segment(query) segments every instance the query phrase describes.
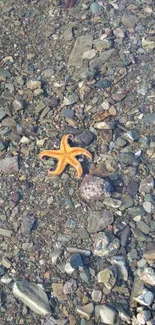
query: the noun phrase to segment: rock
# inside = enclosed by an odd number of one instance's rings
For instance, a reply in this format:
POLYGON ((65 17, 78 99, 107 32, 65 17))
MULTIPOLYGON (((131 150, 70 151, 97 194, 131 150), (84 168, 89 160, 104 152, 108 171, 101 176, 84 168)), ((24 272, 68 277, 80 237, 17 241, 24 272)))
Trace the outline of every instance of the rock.
POLYGON ((78 67, 76 68, 82 67, 83 58, 83 54, 88 51, 92 48, 92 44, 93 40, 92 36, 78 36, 74 45, 74 47, 70 55, 68 64, 69 66, 73 66, 78 67))
POLYGON ((100 290, 94 289, 92 292, 92 300, 97 303, 98 302, 100 302, 102 298, 102 291, 100 290))
POLYGON ((138 182, 133 180, 134 181, 129 181, 128 185, 126 190, 129 195, 135 196, 137 194, 139 186, 139 183, 138 182))
POLYGON ((141 221, 137 222, 137 228, 141 230, 144 234, 149 234, 150 230, 150 228, 144 221, 140 220, 141 221))
POLYGON ((18 172, 19 168, 18 163, 18 157, 16 156, 12 157, 8 157, 0 160, 0 171, 5 173, 9 173, 10 174, 18 172))
POLYGON ((137 166, 139 163, 139 159, 131 152, 127 152, 125 153, 123 152, 119 154, 118 157, 119 161, 124 164, 128 166, 137 166))
POLYGON ((75 141, 77 141, 80 145, 84 145, 88 146, 92 143, 94 139, 94 135, 91 131, 87 130, 85 130, 85 131, 75 137, 75 141))
POLYGON ((111 257, 115 255, 119 250, 120 244, 118 239, 114 237, 111 238, 111 237, 108 233, 104 232, 105 233, 101 232, 97 234, 95 241, 93 247, 94 245, 94 252, 93 250, 94 255, 99 256, 103 258, 111 257))
POLYGON ((80 78, 85 80, 90 81, 93 79, 94 79, 94 78, 96 74, 96 70, 90 67, 86 68, 85 67, 81 70, 80 70, 79 74, 80 78))
POLYGON ((126 266, 125 259, 123 256, 114 256, 114 258, 113 256, 111 260, 112 266, 113 264, 116 268, 117 267, 118 272, 118 276, 119 280, 127 281, 128 279, 128 271, 126 266))
POLYGON ((135 305, 136 298, 143 293, 144 288, 144 284, 143 283, 139 278, 140 277, 136 276, 135 275, 134 280, 131 293, 130 300, 130 306, 132 307, 136 307, 137 305, 136 303, 135 305))
POLYGON ((151 317, 151 312, 148 310, 141 310, 137 315, 137 320, 138 324, 146 324, 147 322, 151 317))
POLYGON ((0 122, 6 115, 5 109, 1 108, 0 109, 0 122))
POLYGON ((70 264, 73 269, 77 269, 81 268, 82 269, 84 268, 83 261, 80 254, 73 254, 70 259, 70 264))
POLYGON ((63 106, 69 106, 75 104, 78 100, 78 96, 74 93, 71 94, 66 97, 64 97, 63 106))
POLYGON ((126 194, 127 195, 123 196, 122 201, 122 203, 120 207, 120 210, 123 211, 133 206, 134 205, 134 201, 132 197, 126 194))
POLYGON ((144 289, 142 294, 135 298, 133 299, 141 305, 145 306, 149 306, 153 303, 154 299, 154 294, 150 291, 146 289, 144 289))
POLYGON ((155 249, 153 249, 149 251, 144 253, 144 255, 143 255, 147 261, 147 262, 152 264, 155 259, 155 249))
POLYGON ((46 293, 45 293, 41 287, 34 283, 29 282, 26 280, 22 280, 14 283, 13 288, 13 294, 19 299, 34 312, 40 315, 47 316, 51 314, 51 311, 46 293))
POLYGON ((149 125, 153 124, 155 120, 155 113, 148 113, 144 114, 144 115, 142 120, 144 124, 149 125))
POLYGON ((101 79, 95 83, 94 86, 95 88, 104 89, 111 87, 112 85, 111 81, 107 79, 102 79, 104 80, 101 79))
POLYGON ((109 226, 112 222, 113 224, 114 218, 113 213, 111 211, 107 210, 103 209, 105 210, 95 211, 90 211, 90 213, 88 219, 88 232, 91 233, 97 232, 102 230, 109 226))
POLYGON ((72 118, 74 117, 74 110, 73 110, 70 108, 64 107, 66 108, 63 108, 61 115, 66 118, 69 118, 67 117, 72 118))
POLYGON ((54 264, 55 265, 58 261, 62 253, 62 251, 61 250, 57 250, 53 252, 53 254, 52 252, 50 256, 51 258, 52 264, 54 264))
POLYGON ((94 127, 101 130, 103 129, 106 130, 112 130, 114 127, 114 123, 113 122, 109 122, 102 121, 95 123, 95 126, 94 127))
POLYGON ((115 49, 109 49, 99 55, 99 57, 92 60, 91 61, 90 63, 91 67, 95 69, 96 70, 102 70, 104 64, 112 59, 114 59, 117 55, 117 50, 115 49))
POLYGON ((63 36, 66 42, 67 41, 71 41, 73 38, 73 25, 69 25, 65 31, 64 30, 63 36))
POLYGON ((28 234, 32 232, 35 227, 36 221, 37 221, 35 215, 34 217, 33 213, 30 213, 25 216, 24 217, 22 221, 21 228, 21 232, 24 234, 28 234))
POLYGON ((97 39, 93 41, 93 43, 96 49, 101 52, 105 50, 110 48, 111 47, 111 43, 110 41, 105 39, 106 40, 97 39))
POLYGON ((144 216, 145 215, 145 211, 143 207, 141 206, 138 206, 134 207, 128 208, 128 214, 132 216, 133 217, 140 216, 144 216))
POLYGON ((152 213, 153 209, 153 204, 150 202, 147 201, 143 203, 143 207, 146 212, 148 213, 152 213))
POLYGON ((128 29, 134 28, 137 24, 139 20, 139 18, 135 15, 130 14, 126 14, 122 16, 121 19, 122 22, 124 26, 128 29))
POLYGON ((109 290, 113 290, 111 289, 116 285, 117 277, 117 268, 115 266, 111 266, 107 268, 106 268, 98 273, 97 278, 98 283, 104 283, 104 284, 109 290))
POLYGON ((121 237, 121 246, 126 247, 127 244, 131 233, 130 229, 131 228, 127 225, 123 230, 121 233, 120 239, 121 237))
POLYGON ((87 60, 93 59, 96 55, 97 51, 94 49, 92 49, 86 52, 84 52, 83 57, 83 59, 89 59, 87 60))
POLYGON ((11 78, 11 74, 9 70, 2 68, 0 68, 0 75, 6 78, 11 78))
POLYGON ((54 75, 54 71, 53 68, 48 68, 44 70, 43 73, 46 78, 49 78, 53 76, 54 75))
POLYGON ((103 143, 108 144, 112 139, 112 130, 105 129, 107 130, 103 129, 100 131, 100 133, 103 143))
POLYGON ((90 9, 93 15, 94 14, 96 16, 97 16, 101 15, 102 11, 101 10, 101 6, 96 2, 92 2, 90 6, 90 9))
POLYGON ((77 306, 76 311, 78 314, 87 320, 91 320, 89 319, 91 318, 94 311, 94 307, 93 303, 90 303, 84 306, 77 306))
POLYGON ((105 304, 100 304, 102 305, 97 305, 95 308, 95 314, 97 318, 100 318, 102 323, 110 325, 114 325, 118 323, 118 313, 114 308, 109 305, 105 304))
POLYGON ((149 284, 149 285, 154 287, 155 285, 155 272, 153 268, 149 267, 147 268, 145 268, 144 271, 139 274, 140 279, 147 284, 149 284))
POLYGON ((112 198, 105 198, 103 202, 104 204, 105 205, 116 209, 120 207, 122 202, 123 201, 112 198))
POLYGON ((13 231, 8 229, 2 228, 0 228, 0 236, 7 237, 11 237, 13 233, 13 231))
POLYGON ((153 40, 148 39, 150 38, 146 39, 143 38, 142 41, 142 46, 147 53, 148 53, 155 49, 155 41, 153 40))
POLYGON ((125 36, 125 35, 122 29, 120 28, 116 28, 113 32, 116 37, 119 38, 124 38, 125 36))
POLYGON ((77 289, 77 285, 76 280, 72 279, 69 279, 69 280, 65 282, 63 289, 63 292, 65 295, 74 293, 76 290, 77 289))
POLYGON ((27 82, 27 88, 31 90, 41 89, 41 83, 42 82, 38 81, 31 80, 27 82))
POLYGON ((83 199, 87 201, 94 201, 96 200, 103 199, 110 196, 112 189, 112 187, 109 181, 108 180, 104 180, 98 177, 90 175, 86 175, 83 180, 80 186, 79 191, 80 189, 80 194, 83 199))
POLYGON ((63 301, 68 299, 66 295, 63 293, 63 284, 61 283, 52 283, 52 286, 53 294, 59 301, 63 301))
POLYGON ((150 174, 149 176, 145 178, 145 179, 141 181, 139 188, 139 192, 141 193, 142 192, 147 193, 151 193, 153 191, 154 187, 154 180, 150 174))

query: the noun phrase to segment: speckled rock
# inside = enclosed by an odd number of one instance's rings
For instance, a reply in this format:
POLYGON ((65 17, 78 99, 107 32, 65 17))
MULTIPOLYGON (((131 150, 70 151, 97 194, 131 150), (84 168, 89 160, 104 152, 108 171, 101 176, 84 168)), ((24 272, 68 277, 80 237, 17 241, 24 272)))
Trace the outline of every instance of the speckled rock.
POLYGON ((80 189, 80 194, 83 199, 87 201, 94 201, 99 199, 103 199, 104 197, 108 197, 111 195, 112 187, 109 181, 107 180, 102 179, 98 177, 90 175, 86 175, 83 180, 80 186, 79 191, 80 189))

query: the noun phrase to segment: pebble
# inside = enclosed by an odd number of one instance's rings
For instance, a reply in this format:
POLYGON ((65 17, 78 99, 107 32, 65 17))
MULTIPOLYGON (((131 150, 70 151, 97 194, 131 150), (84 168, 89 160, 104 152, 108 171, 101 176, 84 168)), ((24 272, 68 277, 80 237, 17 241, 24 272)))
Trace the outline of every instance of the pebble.
POLYGON ((41 89, 41 82, 39 81, 31 80, 27 82, 27 88, 31 90, 41 89))
POLYGON ((82 67, 83 59, 83 54, 88 51, 91 50, 92 46, 93 39, 92 36, 78 36, 76 40, 73 48, 70 55, 68 64, 69 66, 73 66, 78 67, 76 68, 82 67))
POLYGON ((151 312, 148 310, 144 310, 140 311, 137 315, 137 320, 139 324, 146 324, 146 323, 151 317, 151 312))
POLYGON ((144 282, 148 284, 149 284, 149 285, 154 287, 155 285, 155 272, 153 268, 149 267, 147 268, 145 268, 143 272, 140 274, 139 275, 140 279, 144 282))
POLYGON ((88 228, 87 228, 89 233, 92 233, 100 231, 104 229, 109 226, 109 225, 113 223, 114 219, 113 213, 111 211, 104 209, 105 210, 95 211, 90 211, 90 213, 88 219, 88 228))
POLYGON ((95 83, 94 86, 95 88, 104 89, 111 87, 112 85, 111 81, 107 79, 102 79, 104 80, 101 79, 95 83))
POLYGON ((117 277, 117 268, 115 266, 111 266, 107 268, 106 268, 98 273, 97 275, 97 279, 98 283, 104 283, 104 284, 109 290, 113 290, 111 289, 116 285, 117 277))
POLYGON ((111 130, 115 127, 114 126, 113 122, 108 122, 103 121, 95 123, 95 126, 93 126, 97 129, 102 130, 111 130))
POLYGON ((84 305, 86 306, 77 306, 76 311, 79 315, 83 317, 87 320, 91 320, 90 319, 92 316, 94 311, 94 307, 93 303, 89 303, 89 304, 84 305))
POLYGON ((92 2, 90 6, 90 9, 93 15, 94 14, 96 16, 101 15, 101 9, 100 5, 96 2, 92 2))
POLYGON ((96 70, 90 67, 86 68, 82 68, 84 69, 80 70, 80 78, 85 80, 89 81, 93 80, 96 74, 96 70))
POLYGON ((72 108, 65 108, 67 107, 63 108, 62 112, 61 113, 62 116, 66 118, 69 118, 67 117, 72 118, 74 117, 74 110, 70 109, 72 108))
POLYGON ((117 199, 111 198, 105 198, 103 202, 104 204, 105 205, 116 209, 120 207, 122 203, 122 201, 117 199))
POLYGON ((130 227, 128 224, 122 231, 120 236, 121 242, 121 246, 126 247, 127 244, 131 233, 130 227))
POLYGON ((53 294, 59 301, 63 301, 68 299, 66 295, 64 294, 63 289, 63 283, 52 283, 52 286, 53 294))
POLYGON ((97 305, 95 308, 95 314, 97 318, 100 318, 102 323, 109 325, 114 325, 118 323, 118 313, 112 306, 105 304, 100 304, 102 305, 97 305))
POLYGON ((52 254, 51 252, 50 258, 51 256, 52 264, 54 264, 55 265, 58 261, 62 253, 62 251, 61 250, 58 250, 54 251, 52 254))
POLYGON ((49 78, 53 76, 54 75, 54 71, 53 68, 48 68, 44 70, 43 73, 45 77, 49 78))
POLYGON ((104 197, 108 197, 111 195, 112 187, 109 181, 95 176, 90 175, 86 175, 83 180, 81 184, 79 189, 81 197, 86 201, 94 201, 100 199, 104 199, 104 197))
POLYGON ((51 314, 51 311, 46 293, 45 293, 41 287, 34 283, 29 282, 26 280, 22 280, 14 283, 13 288, 13 294, 19 299, 34 312, 40 315, 47 316, 51 314))
MULTIPOLYGON (((63 106, 69 106, 75 104, 78 100, 78 96, 74 93, 71 94, 66 97, 64 97, 63 104, 63 106)), ((72 116, 67 116, 70 117, 74 117, 72 116)), ((67 109, 69 109, 68 107, 67 109)))
POLYGON ((129 29, 134 28, 138 22, 139 20, 139 18, 135 15, 130 14, 126 14, 121 17, 121 21, 126 28, 129 29))
POLYGON ((138 223, 137 221, 137 228, 143 232, 143 233, 147 235, 147 233, 148 235, 150 231, 150 227, 143 221, 141 219, 138 223))
POLYGON ((91 67, 95 69, 96 70, 100 70, 102 69, 104 64, 112 59, 116 58, 117 54, 117 50, 115 49, 109 49, 100 54, 98 58, 92 59, 90 62, 91 67))
POLYGON ((139 185, 138 181, 136 181, 132 180, 134 181, 129 181, 128 185, 126 190, 129 195, 134 196, 136 195, 138 191, 139 185))
POLYGON ((113 240, 108 233, 101 232, 99 233, 98 233, 94 242, 94 249, 93 254, 97 256, 103 257, 105 258, 114 256, 119 250, 120 246, 120 243, 118 239, 117 238, 113 238, 113 240))
POLYGON ((65 295, 74 293, 77 289, 77 285, 76 280, 72 279, 68 279, 70 280, 66 281, 63 287, 63 292, 65 295))
POLYGON ((141 181, 139 188, 139 192, 142 193, 142 192, 147 193, 151 193, 153 191, 154 187, 154 180, 152 176, 150 174, 149 176, 145 178, 145 179, 141 181))
POLYGON ((11 237, 13 233, 13 231, 8 229, 2 228, 0 228, 0 236, 7 237, 11 237))
POLYGON ((153 303, 154 299, 154 294, 150 291, 148 289, 144 289, 142 294, 135 298, 133 299, 136 301, 141 305, 145 306, 149 306, 153 303))
POLYGON ((83 269, 84 267, 84 266, 82 258, 80 254, 73 254, 70 259, 70 264, 73 269, 80 269, 78 268, 83 269))
POLYGON ((0 75, 7 78, 11 78, 11 74, 9 70, 2 68, 0 68, 0 75))
POLYGON ((87 60, 93 59, 96 55, 97 51, 94 49, 92 49, 88 51, 83 53, 83 59, 89 59, 87 60))
POLYGON ((101 52, 105 50, 110 48, 111 47, 111 43, 110 41, 105 39, 106 40, 97 39, 96 38, 93 42, 94 45, 97 50, 101 52))
POLYGON ((145 201, 143 204, 143 206, 144 210, 148 213, 152 213, 153 209, 153 204, 151 202, 145 201))
POLYGON ((94 289, 92 292, 92 300, 96 303, 101 301, 102 297, 102 291, 100 290, 94 289))
POLYGON ((120 280, 124 279, 122 280, 127 281, 128 279, 128 272, 124 256, 114 256, 114 258, 113 256, 111 260, 112 266, 113 264, 116 268, 117 266, 118 272, 118 276, 120 279, 120 280))
POLYGON ((19 168, 18 161, 18 157, 16 156, 12 157, 8 157, 0 160, 0 171, 5 173, 9 173, 9 174, 18 172, 19 168))
POLYGON ((94 135, 91 131, 87 130, 85 130, 85 131, 75 137, 75 141, 76 141, 81 145, 89 146, 93 141, 94 139, 94 135))

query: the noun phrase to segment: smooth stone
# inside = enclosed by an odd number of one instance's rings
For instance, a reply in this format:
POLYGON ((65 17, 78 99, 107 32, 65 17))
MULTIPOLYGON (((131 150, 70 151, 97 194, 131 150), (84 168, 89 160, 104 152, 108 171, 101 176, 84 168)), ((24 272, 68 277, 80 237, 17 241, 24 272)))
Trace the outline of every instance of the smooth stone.
POLYGON ((100 318, 102 323, 109 325, 113 325, 118 324, 118 312, 112 307, 106 304, 101 304, 103 305, 97 305, 95 308, 95 314, 97 318, 100 318))
POLYGON ((140 159, 136 158, 135 154, 130 152, 126 152, 126 153, 123 152, 119 154, 118 158, 120 162, 128 166, 136 166, 139 164, 139 160, 140 159))
POLYGON ((82 258, 80 254, 73 254, 70 259, 70 264, 73 269, 83 268, 81 269, 85 268, 84 267, 82 258))
POLYGON ((92 292, 92 300, 97 303, 98 302, 100 302, 102 298, 102 294, 103 295, 101 290, 94 289, 92 292))
POLYGON ((27 88, 31 90, 34 90, 42 88, 41 87, 41 82, 36 80, 37 81, 31 80, 27 82, 27 88))
POLYGON ((83 59, 89 59, 87 60, 93 59, 96 55, 97 51, 94 49, 92 49, 88 51, 83 54, 83 59))
POLYGON ((149 267, 147 268, 145 268, 143 272, 139 274, 140 279, 147 284, 149 284, 149 285, 154 287, 155 285, 155 272, 153 268, 149 267))
POLYGON ((128 214, 132 216, 133 217, 140 216, 144 216, 145 215, 145 211, 143 207, 142 206, 138 206, 136 207, 132 207, 128 209, 128 214))
POLYGON ((91 131, 87 130, 85 130, 85 131, 75 137, 75 141, 76 141, 82 145, 84 145, 88 146, 92 143, 94 139, 94 135, 91 131))
POLYGON ((147 234, 145 235, 149 234, 150 230, 150 228, 144 221, 140 220, 141 221, 137 222, 137 228, 145 234, 147 234))
POLYGON ((97 275, 97 279, 98 283, 104 283, 104 284, 109 290, 113 290, 112 289, 115 285, 117 281, 117 268, 115 266, 111 266, 107 268, 106 268, 98 273, 97 275))
POLYGON ((122 203, 122 201, 117 199, 111 198, 105 198, 103 202, 104 204, 105 205, 116 209, 120 207, 122 203))
POLYGON ((144 123, 144 124, 148 125, 148 126, 152 124, 154 122, 155 118, 155 113, 147 113, 145 114, 144 115, 142 120, 144 123))
POLYGON ((55 251, 50 255, 52 263, 53 264, 55 265, 58 261, 62 253, 62 251, 61 250, 57 250, 55 251))
POLYGON ((129 225, 128 225, 122 230, 120 238, 121 240, 121 246, 126 247, 127 244, 130 237, 131 231, 129 225))
POLYGON ((148 213, 152 213, 153 209, 153 204, 150 202, 147 201, 143 203, 143 207, 146 212, 148 213))
POLYGON ((100 80, 98 81, 93 85, 95 88, 104 89, 111 87, 112 85, 111 81, 107 79, 102 79, 104 80, 100 80))
POLYGON ((145 306, 149 306, 153 303, 154 299, 154 294, 150 291, 146 289, 144 289, 142 294, 135 298, 133 299, 136 301, 141 305, 145 306))
POLYGON ((144 288, 144 284, 142 280, 140 280, 140 279, 137 275, 134 277, 133 286, 132 284, 132 289, 130 299, 130 306, 134 308, 135 307, 137 307, 137 304, 135 302, 137 297, 143 293, 144 288))
POLYGON ((5 109, 1 108, 0 109, 0 122, 6 115, 5 109))
POLYGON ((133 206, 134 205, 134 201, 132 197, 128 195, 125 195, 122 199, 122 203, 119 209, 122 211, 123 211, 133 206))
POLYGON ((106 40, 97 39, 96 38, 93 42, 94 45, 97 50, 101 52, 105 50, 110 48, 111 47, 111 43, 110 41, 105 39, 106 40))
POLYGON ((101 7, 97 2, 92 2, 90 6, 90 9, 93 15, 94 14, 96 16, 101 15, 102 12, 101 7))
POLYGON ((109 225, 113 223, 114 219, 113 213, 111 211, 104 209, 105 210, 95 211, 90 211, 90 213, 88 219, 88 232, 91 233, 97 232, 102 230, 109 226, 109 225))
POLYGON ((142 192, 147 193, 151 193, 153 191, 154 187, 154 180, 152 176, 150 174, 149 176, 145 178, 145 179, 141 181, 139 188, 139 192, 142 193, 142 192))
POLYGON ((54 75, 54 71, 53 68, 48 68, 44 70, 43 73, 45 77, 49 78, 53 76, 54 75))
POLYGON ((113 264, 116 268, 117 266, 118 273, 118 277, 120 280, 124 279, 122 280, 127 281, 128 279, 128 272, 124 256, 114 256, 114 258, 113 256, 111 260, 112 266, 113 264))
POLYGON ((137 240, 143 242, 144 241, 145 242, 147 237, 146 236, 142 231, 136 228, 131 228, 133 234, 136 239, 137 240))
POLYGON ((130 14, 126 14, 121 17, 121 21, 126 28, 129 29, 134 28, 138 22, 139 20, 139 18, 135 15, 130 14))
POLYGON ((143 255, 145 259, 146 259, 149 264, 149 262, 152 263, 155 259, 155 249, 152 249, 144 253, 144 255, 143 255))
POLYGON ((86 306, 77 306, 76 311, 79 315, 83 317, 87 320, 91 320, 90 319, 92 316, 94 311, 94 307, 93 303, 89 303, 89 304, 84 305, 86 306))
POLYGON ((13 294, 19 299, 34 312, 40 315, 47 316, 51 314, 51 311, 46 293, 43 290, 40 286, 34 283, 29 282, 26 280, 22 280, 14 283, 13 288, 13 294))
POLYGON ((154 206, 155 202, 155 199, 153 195, 151 194, 146 194, 144 199, 146 203, 147 202, 151 202, 154 206))
POLYGON ((96 70, 90 67, 86 68, 85 67, 81 70, 80 71, 79 76, 82 77, 80 78, 88 81, 91 81, 93 78, 94 80, 94 78, 96 74, 96 70))
POLYGON ((11 78, 11 74, 9 70, 2 68, 0 68, 0 75, 6 78, 11 78))
POLYGON ((72 108, 65 108, 67 107, 63 108, 61 115, 66 118, 69 118, 67 117, 72 118, 74 117, 74 110, 70 109, 72 108))
POLYGON ((144 310, 140 311, 137 315, 137 319, 139 325, 140 324, 145 325, 147 322, 151 317, 151 312, 148 310, 144 310))

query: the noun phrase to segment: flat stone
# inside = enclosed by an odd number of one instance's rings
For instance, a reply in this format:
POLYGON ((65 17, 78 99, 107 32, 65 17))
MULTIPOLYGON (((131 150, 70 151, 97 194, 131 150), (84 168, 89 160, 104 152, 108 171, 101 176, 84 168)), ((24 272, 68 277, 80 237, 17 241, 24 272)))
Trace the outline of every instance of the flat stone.
POLYGON ((140 220, 141 221, 137 222, 137 228, 145 234, 147 234, 145 235, 149 234, 150 230, 150 228, 144 221, 140 220))
POLYGON ((27 82, 27 88, 31 90, 40 89, 41 87, 41 82, 36 80, 37 81, 31 80, 27 82))
POLYGON ((152 213, 153 209, 153 204, 150 202, 147 201, 143 203, 143 207, 146 212, 148 213, 152 213))
POLYGON ((94 289, 92 292, 92 300, 97 303, 98 302, 100 302, 102 298, 102 294, 103 295, 101 290, 94 289))
POLYGON ((94 311, 94 307, 93 303, 89 303, 89 304, 84 305, 86 306, 77 306, 76 310, 78 314, 87 320, 91 320, 90 319, 94 311))
POLYGON ((8 157, 0 160, 0 171, 2 172, 11 174, 12 173, 18 172, 19 168, 18 163, 18 157, 16 156, 12 157, 8 157))
POLYGON ((76 136, 75 141, 79 142, 81 145, 85 145, 88 146, 92 143, 94 138, 94 134, 90 131, 88 130, 86 130, 80 134, 76 136))
POLYGON ((104 284, 109 290, 113 290, 111 289, 115 286, 117 279, 117 268, 115 266, 111 266, 107 268, 106 268, 98 273, 97 277, 98 283, 104 283, 104 284))
POLYGON ((97 51, 94 49, 92 49, 86 52, 84 52, 83 57, 83 59, 89 59, 87 60, 93 59, 96 55, 97 51))
POLYGON ((61 115, 66 118, 69 118, 67 117, 72 118, 74 117, 74 110, 73 110, 70 108, 64 107, 66 108, 63 108, 61 115))
POLYGON ((132 216, 133 217, 140 216, 144 216, 145 215, 145 211, 143 207, 141 206, 136 206, 138 207, 134 207, 128 208, 128 214, 132 216))
POLYGON ((92 44, 93 40, 92 36, 79 36, 76 40, 74 47, 70 55, 68 64, 69 66, 82 67, 83 59, 83 54, 88 51, 92 48, 92 44))
POLYGON ((139 18, 135 15, 130 14, 126 14, 122 16, 121 19, 121 20, 123 24, 127 29, 134 28, 138 22, 139 20, 139 18))
POLYGON ((63 301, 68 299, 67 297, 63 292, 63 283, 52 283, 52 286, 53 294, 59 301, 63 301))
POLYGON ((129 181, 126 191, 129 192, 127 193, 133 196, 135 196, 137 194, 139 186, 139 183, 138 182, 133 180, 134 181, 129 181))
POLYGON ((96 70, 102 70, 103 67, 106 62, 110 61, 110 60, 115 58, 117 55, 117 50, 115 49, 109 49, 99 55, 99 57, 92 60, 91 61, 90 63, 91 67, 95 69, 96 70))
POLYGON ((106 228, 108 226, 113 223, 114 219, 113 213, 111 211, 104 209, 105 210, 95 211, 90 211, 90 213, 88 219, 88 231, 91 233, 97 232, 102 230, 106 228))
POLYGON ((93 41, 93 43, 96 49, 101 52, 110 48, 111 46, 111 42, 107 40, 106 40, 97 39, 93 41))
POLYGON ((51 311, 46 293, 45 293, 41 287, 34 283, 29 282, 26 280, 22 280, 14 283, 13 288, 13 294, 19 299, 34 312, 40 315, 47 316, 51 314, 51 311))
POLYGON ((7 237, 11 237, 13 233, 13 231, 11 230, 6 229, 2 228, 0 228, 0 236, 7 237))
POLYGON ((83 180, 80 186, 79 191, 80 189, 80 194, 83 199, 87 201, 94 201, 102 198, 103 200, 104 198, 105 197, 109 197, 111 193, 112 189, 112 187, 109 181, 105 180, 95 176, 90 175, 86 175, 83 180))
POLYGON ((97 305, 95 308, 95 314, 97 318, 100 318, 102 323, 109 325, 113 325, 117 324, 118 320, 118 313, 114 308, 109 305, 105 304, 100 304, 102 305, 97 305))

